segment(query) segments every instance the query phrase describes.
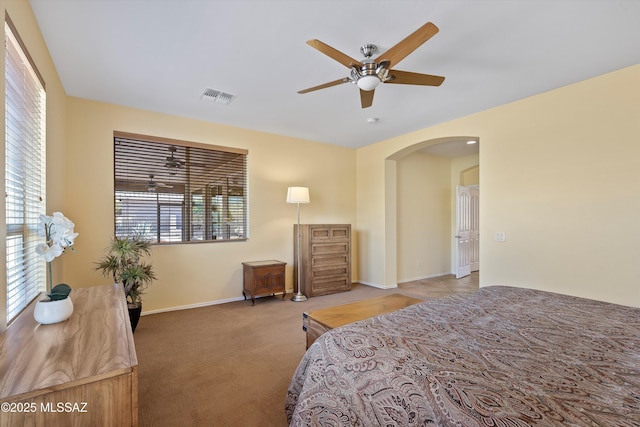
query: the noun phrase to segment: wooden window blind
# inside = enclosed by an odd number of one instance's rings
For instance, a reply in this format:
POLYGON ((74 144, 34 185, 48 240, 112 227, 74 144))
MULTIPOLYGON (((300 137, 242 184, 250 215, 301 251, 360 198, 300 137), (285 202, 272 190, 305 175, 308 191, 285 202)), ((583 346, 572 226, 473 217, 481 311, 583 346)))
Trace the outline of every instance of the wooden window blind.
POLYGON ((154 243, 161 244, 188 242, 236 241, 248 238, 247 196, 247 152, 244 150, 117 132, 114 135, 114 177, 115 235, 119 237, 140 235, 154 243))
POLYGON ((8 323, 45 288, 45 263, 42 257, 35 253, 35 247, 41 240, 38 231, 40 215, 45 213, 46 119, 46 97, 44 84, 11 23, 7 16, 5 23, 5 109, 6 113, 5 132, 5 172, 6 250, 6 322, 8 323))

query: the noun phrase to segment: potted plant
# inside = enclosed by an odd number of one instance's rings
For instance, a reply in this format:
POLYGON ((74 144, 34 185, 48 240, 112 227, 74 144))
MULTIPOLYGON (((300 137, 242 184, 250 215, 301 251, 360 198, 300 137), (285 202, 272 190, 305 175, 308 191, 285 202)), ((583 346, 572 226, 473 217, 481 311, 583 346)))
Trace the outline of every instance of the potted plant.
POLYGON ((45 241, 35 246, 35 252, 43 257, 47 263, 48 277, 46 292, 46 299, 38 301, 34 309, 34 318, 41 324, 57 323, 67 319, 73 314, 73 305, 69 295, 72 289, 66 284, 59 284, 53 287, 52 263, 55 258, 61 255, 68 249, 75 252, 73 247, 74 241, 78 234, 74 230, 75 224, 60 212, 54 212, 52 216, 40 215, 40 228, 44 233, 45 241))
POLYGON ((142 261, 141 257, 150 255, 151 244, 139 234, 127 237, 113 237, 111 243, 105 250, 105 255, 98 261, 96 269, 102 271, 104 276, 113 278, 114 282, 122 285, 128 306, 132 329, 134 332, 138 323, 142 309, 142 301, 141 297, 145 290, 156 278, 152 265, 142 261))

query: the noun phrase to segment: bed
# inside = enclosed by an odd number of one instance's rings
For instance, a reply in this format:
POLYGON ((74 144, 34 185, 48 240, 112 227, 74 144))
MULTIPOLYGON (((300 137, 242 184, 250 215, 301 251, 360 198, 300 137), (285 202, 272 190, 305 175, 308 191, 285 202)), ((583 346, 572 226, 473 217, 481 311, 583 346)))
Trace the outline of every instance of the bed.
POLYGON ((640 426, 640 309, 549 292, 505 286, 489 286, 467 295, 455 295, 423 302, 407 308, 331 330, 318 338, 305 354, 289 385, 285 408, 291 426, 596 426, 640 426))

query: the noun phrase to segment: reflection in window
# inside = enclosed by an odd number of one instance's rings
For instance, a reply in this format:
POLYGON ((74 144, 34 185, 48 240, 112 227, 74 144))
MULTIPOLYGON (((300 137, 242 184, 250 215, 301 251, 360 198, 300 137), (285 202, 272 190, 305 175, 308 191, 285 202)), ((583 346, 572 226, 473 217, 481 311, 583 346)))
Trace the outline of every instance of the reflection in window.
POLYGON ((120 237, 134 234, 139 234, 156 243, 219 241, 244 239, 248 238, 247 205, 246 150, 240 150, 147 137, 116 133, 114 140, 115 178, 115 234, 120 237))

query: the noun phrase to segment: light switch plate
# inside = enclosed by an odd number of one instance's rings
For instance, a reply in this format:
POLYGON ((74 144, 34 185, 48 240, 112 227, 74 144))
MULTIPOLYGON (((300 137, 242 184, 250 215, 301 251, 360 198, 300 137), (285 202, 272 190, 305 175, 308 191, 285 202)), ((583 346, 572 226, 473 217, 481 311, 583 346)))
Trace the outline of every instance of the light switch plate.
POLYGON ((494 240, 497 242, 505 242, 506 240, 506 233, 504 232, 495 232, 494 236, 494 240))

